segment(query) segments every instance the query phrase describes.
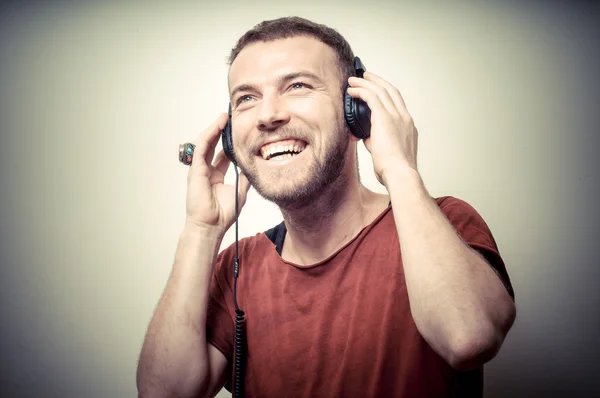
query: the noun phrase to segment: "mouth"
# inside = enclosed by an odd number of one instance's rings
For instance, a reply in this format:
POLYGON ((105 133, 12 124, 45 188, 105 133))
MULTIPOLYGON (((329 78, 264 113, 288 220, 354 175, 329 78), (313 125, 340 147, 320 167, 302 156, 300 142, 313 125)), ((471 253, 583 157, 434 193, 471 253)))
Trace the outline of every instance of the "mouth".
POLYGON ((262 156, 263 160, 270 161, 280 161, 290 159, 296 157, 305 150, 308 144, 302 140, 288 139, 267 144, 260 148, 259 154, 262 156))

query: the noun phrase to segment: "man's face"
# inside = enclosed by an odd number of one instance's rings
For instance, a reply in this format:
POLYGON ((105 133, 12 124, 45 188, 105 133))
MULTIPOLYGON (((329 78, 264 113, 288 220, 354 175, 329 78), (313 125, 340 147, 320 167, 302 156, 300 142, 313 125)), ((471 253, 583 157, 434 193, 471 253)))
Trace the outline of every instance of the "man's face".
POLYGON ((238 165, 260 195, 284 208, 296 208, 308 205, 322 193, 325 187, 337 180, 344 168, 349 146, 350 136, 344 120, 340 74, 334 51, 316 39, 305 37, 296 37, 268 42, 251 44, 242 50, 230 68, 229 82, 232 107, 232 129, 234 149, 238 165))

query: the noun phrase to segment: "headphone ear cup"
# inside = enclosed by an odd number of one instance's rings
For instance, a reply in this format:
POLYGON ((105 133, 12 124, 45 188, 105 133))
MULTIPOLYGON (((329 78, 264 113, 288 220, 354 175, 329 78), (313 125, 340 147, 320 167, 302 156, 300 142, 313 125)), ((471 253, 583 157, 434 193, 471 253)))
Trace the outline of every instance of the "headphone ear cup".
POLYGON ((233 147, 232 137, 231 130, 231 123, 229 119, 225 127, 222 131, 222 143, 223 149, 225 153, 229 159, 235 162, 234 158, 233 147))
POLYGON ((367 104, 361 99, 350 96, 347 92, 348 87, 347 85, 344 95, 344 114, 346 122, 353 135, 360 139, 369 138, 371 125, 370 116, 371 112, 367 104))
POLYGON ((222 140, 222 144, 223 150, 228 158, 235 164, 235 159, 233 147, 232 133, 231 122, 231 103, 229 106, 229 118, 225 127, 221 132, 222 140))

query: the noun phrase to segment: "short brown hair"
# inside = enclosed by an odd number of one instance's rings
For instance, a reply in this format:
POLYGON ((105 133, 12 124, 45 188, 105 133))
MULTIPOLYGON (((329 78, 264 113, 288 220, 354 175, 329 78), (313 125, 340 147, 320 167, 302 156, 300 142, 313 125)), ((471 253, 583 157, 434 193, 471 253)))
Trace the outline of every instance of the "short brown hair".
POLYGON ((337 56, 338 64, 341 74, 343 88, 347 83, 347 78, 355 75, 354 64, 354 55, 350 45, 344 37, 334 29, 322 24, 319 24, 303 18, 293 16, 264 21, 256 25, 242 36, 231 51, 227 64, 231 65, 236 58, 246 45, 258 42, 265 42, 300 36, 307 36, 312 37, 324 43, 334 50, 337 56))

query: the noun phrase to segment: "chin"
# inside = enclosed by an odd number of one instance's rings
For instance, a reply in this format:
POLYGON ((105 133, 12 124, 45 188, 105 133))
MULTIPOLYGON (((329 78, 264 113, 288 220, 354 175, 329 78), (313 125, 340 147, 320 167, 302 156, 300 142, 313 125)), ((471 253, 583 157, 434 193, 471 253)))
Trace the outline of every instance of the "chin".
POLYGON ((320 195, 323 191, 316 176, 301 176, 296 173, 287 177, 286 175, 280 175, 275 178, 257 178, 252 184, 255 189, 260 196, 282 208, 290 209, 297 208, 302 208, 314 202, 320 195))

